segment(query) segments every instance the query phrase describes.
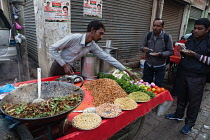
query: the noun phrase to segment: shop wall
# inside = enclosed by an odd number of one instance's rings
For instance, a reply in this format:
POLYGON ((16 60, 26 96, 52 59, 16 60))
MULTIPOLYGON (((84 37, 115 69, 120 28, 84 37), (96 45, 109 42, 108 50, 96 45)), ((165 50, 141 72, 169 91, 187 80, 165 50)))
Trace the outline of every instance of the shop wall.
POLYGON ((0 0, 1 5, 0 3, 0 10, 1 8, 4 12, 5 16, 9 19, 11 19, 10 16, 9 8, 8 1, 6 0, 0 0))
POLYGON ((185 6, 185 4, 174 0, 164 0, 164 4, 162 13, 162 17, 165 22, 165 28, 164 26, 165 31, 171 35, 174 42, 178 41, 180 38, 180 31, 183 30, 182 21, 183 23, 183 17, 185 6))
POLYGON ((73 0, 71 1, 72 11, 72 21, 71 19, 72 27, 72 33, 78 33, 78 32, 82 33, 86 32, 86 28, 88 24, 91 20, 102 20, 102 21, 106 27, 106 31, 103 39, 97 43, 101 46, 106 46, 106 40, 112 40, 112 47, 118 48, 118 60, 124 64, 133 67, 132 65, 139 66, 139 62, 140 58, 143 54, 138 50, 145 34, 150 31, 150 26, 152 11, 153 0, 129 0, 131 1, 125 0, 118 1, 108 0, 102 0, 102 17, 86 16, 83 15, 83 9, 84 1, 73 0))
POLYGON ((48 76, 50 67, 52 62, 53 62, 53 58, 50 56, 49 49, 50 46, 61 39, 66 35, 69 33, 71 33, 71 23, 69 18, 69 22, 64 22, 66 23, 60 22, 47 22, 45 21, 45 17, 44 6, 46 1, 42 0, 43 1, 38 0, 34 0, 34 8, 35 16, 36 30, 38 57, 39 67, 43 68, 42 69, 42 74, 45 78, 46 77, 48 76))

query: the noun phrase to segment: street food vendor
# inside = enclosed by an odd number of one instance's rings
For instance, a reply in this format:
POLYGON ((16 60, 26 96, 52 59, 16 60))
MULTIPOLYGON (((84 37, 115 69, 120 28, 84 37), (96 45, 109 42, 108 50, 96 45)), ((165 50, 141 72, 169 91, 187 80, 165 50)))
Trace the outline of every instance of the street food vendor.
POLYGON ((87 32, 83 34, 76 33, 74 34, 69 34, 59 41, 49 47, 51 48, 49 49, 51 54, 54 58, 55 59, 51 66, 50 71, 50 76, 67 75, 73 75, 74 71, 73 64, 83 56, 90 52, 92 53, 101 59, 109 63, 118 69, 122 71, 123 71, 127 72, 130 77, 134 79, 139 79, 136 75, 127 69, 118 61, 113 57, 102 50, 96 43, 97 41, 101 40, 103 35, 105 31, 105 27, 102 22, 95 20, 89 23, 87 27, 87 32))

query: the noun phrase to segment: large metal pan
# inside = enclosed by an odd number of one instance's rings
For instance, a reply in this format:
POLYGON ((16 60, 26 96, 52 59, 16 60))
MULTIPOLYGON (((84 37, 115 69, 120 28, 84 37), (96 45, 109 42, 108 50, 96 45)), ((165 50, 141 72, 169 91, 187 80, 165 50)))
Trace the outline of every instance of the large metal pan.
MULTIPOLYGON (((60 114, 55 115, 48 117, 35 118, 29 119, 23 118, 19 118, 6 114, 2 108, 2 106, 6 103, 20 104, 22 102, 30 103, 34 100, 37 99, 38 94, 37 93, 37 83, 33 83, 26 86, 21 87, 14 90, 7 95, 1 100, 0 105, 0 109, 2 112, 4 114, 18 121, 26 123, 35 124, 41 124, 50 123, 56 121, 61 120, 67 117, 67 115, 75 109, 82 101, 78 103, 74 108, 65 112, 63 112, 60 114)), ((81 93, 82 95, 82 100, 84 99, 84 93, 82 89, 70 83, 57 81, 45 81, 47 82, 42 82, 41 89, 42 93, 42 97, 40 98, 46 99, 52 97, 62 97, 66 96, 70 94, 76 94, 81 93)))

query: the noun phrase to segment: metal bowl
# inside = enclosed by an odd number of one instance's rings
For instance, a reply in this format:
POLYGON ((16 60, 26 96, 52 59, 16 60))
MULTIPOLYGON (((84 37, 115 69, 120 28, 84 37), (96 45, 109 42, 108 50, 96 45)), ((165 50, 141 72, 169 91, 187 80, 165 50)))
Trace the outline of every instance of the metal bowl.
MULTIPOLYGON (((52 116, 37 118, 32 118, 28 119, 24 118, 19 118, 6 114, 2 108, 3 105, 7 103, 18 104, 23 103, 21 102, 29 103, 38 98, 37 89, 37 83, 33 83, 28 85, 20 87, 14 90, 7 95, 1 100, 0 105, 0 109, 2 112, 4 114, 16 120, 24 123, 39 124, 49 123, 52 122, 66 118, 69 113, 73 111, 76 107, 80 105, 82 101, 80 101, 80 102, 71 109, 67 111, 52 116)), ((42 94, 41 98, 46 99, 48 99, 52 97, 64 97, 69 95, 70 94, 79 94, 79 92, 82 96, 82 100, 84 99, 84 93, 82 89, 70 83, 65 82, 53 81, 45 81, 47 82, 42 82, 41 89, 42 94)))

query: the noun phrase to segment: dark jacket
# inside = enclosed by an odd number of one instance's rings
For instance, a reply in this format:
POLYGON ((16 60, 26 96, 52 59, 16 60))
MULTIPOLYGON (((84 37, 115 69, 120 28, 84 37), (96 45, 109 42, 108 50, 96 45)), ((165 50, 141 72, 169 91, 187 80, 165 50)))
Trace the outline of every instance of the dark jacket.
POLYGON ((200 75, 206 75, 210 70, 210 65, 208 65, 199 61, 201 55, 210 56, 210 44, 208 44, 209 35, 203 39, 199 41, 196 41, 192 36, 190 37, 189 38, 185 44, 187 49, 191 50, 197 53, 195 57, 184 55, 180 62, 180 67, 189 75, 197 74, 200 75))
POLYGON ((146 35, 144 38, 144 39, 140 48, 141 51, 143 51, 143 47, 147 47, 146 46, 151 49, 153 49, 153 51, 159 53, 157 52, 162 52, 162 56, 151 56, 148 51, 146 54, 146 62, 153 66, 157 66, 162 65, 166 63, 166 57, 167 57, 173 54, 173 44, 171 36, 169 34, 169 39, 166 45, 164 39, 164 33, 166 32, 162 31, 162 32, 156 40, 155 41, 154 36, 152 32, 151 38, 147 41, 147 37, 148 33, 146 35))

